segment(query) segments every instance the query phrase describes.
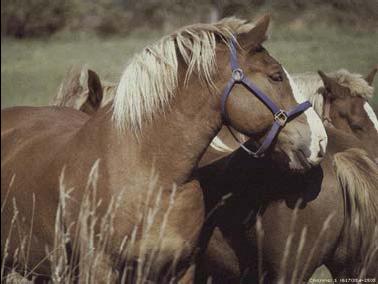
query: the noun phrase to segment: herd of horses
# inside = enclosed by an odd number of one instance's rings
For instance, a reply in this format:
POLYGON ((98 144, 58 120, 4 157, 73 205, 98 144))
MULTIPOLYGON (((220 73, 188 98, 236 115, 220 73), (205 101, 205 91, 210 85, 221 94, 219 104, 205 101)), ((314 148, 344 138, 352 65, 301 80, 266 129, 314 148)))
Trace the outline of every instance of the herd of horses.
POLYGON ((94 71, 83 67, 70 69, 50 107, 14 107, 2 110, 1 135, 1 222, 2 280, 11 272, 17 271, 42 283, 60 278, 67 282, 91 283, 255 283, 300 283, 308 280, 319 266, 325 265, 335 279, 378 279, 378 120, 368 102, 374 94, 373 82, 377 66, 365 77, 345 70, 291 75, 263 47, 270 19, 265 15, 253 24, 233 17, 213 24, 198 24, 182 28, 152 44, 133 57, 117 84, 104 83, 94 71), (65 254, 70 271, 52 269, 50 254, 59 249, 65 254), (83 206, 88 197, 96 204, 90 212, 90 224, 81 221, 83 206), (57 222, 64 236, 63 246, 56 248, 57 222), (90 271, 92 280, 83 275, 90 258, 96 259, 90 271), (93 232, 93 240, 88 240, 82 232, 89 227, 93 232), (24 228, 27 232, 27 243, 19 236, 24 228))

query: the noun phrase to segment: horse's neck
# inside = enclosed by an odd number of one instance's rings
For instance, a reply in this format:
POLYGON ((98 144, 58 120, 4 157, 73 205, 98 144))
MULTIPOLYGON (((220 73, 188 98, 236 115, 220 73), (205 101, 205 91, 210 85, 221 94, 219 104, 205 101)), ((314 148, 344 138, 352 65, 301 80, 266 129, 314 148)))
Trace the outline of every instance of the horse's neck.
POLYGON ((105 108, 98 113, 89 124, 91 129, 103 129, 101 145, 109 150, 107 161, 117 168, 120 173, 124 169, 130 174, 130 168, 137 168, 141 171, 151 173, 152 168, 162 182, 181 184, 187 181, 205 150, 221 126, 221 116, 214 96, 202 96, 198 94, 178 94, 165 114, 157 114, 153 122, 144 124, 141 131, 137 136, 127 131, 122 135, 113 125, 110 109, 105 108))
POLYGON ((327 147, 327 156, 331 156, 336 153, 344 151, 350 148, 360 148, 364 149, 364 146, 354 135, 350 134, 343 130, 335 128, 336 127, 326 127, 327 134, 329 138, 329 140, 328 138, 329 143, 327 147))

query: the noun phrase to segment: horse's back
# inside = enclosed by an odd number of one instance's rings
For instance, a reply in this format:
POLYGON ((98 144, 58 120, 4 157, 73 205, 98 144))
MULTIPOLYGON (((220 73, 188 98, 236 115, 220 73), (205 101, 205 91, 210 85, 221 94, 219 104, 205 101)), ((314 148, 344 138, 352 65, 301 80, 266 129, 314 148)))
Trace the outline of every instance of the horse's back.
POLYGON ((1 155, 2 173, 4 174, 3 170, 20 170, 29 164, 30 168, 35 170, 36 165, 41 164, 37 161, 42 161, 55 154, 76 132, 87 120, 88 116, 78 111, 67 108, 47 107, 15 107, 2 110, 1 115, 1 155))
POLYGON ((3 132, 12 128, 30 129, 32 131, 36 129, 43 130, 47 130, 52 127, 58 126, 66 130, 73 129, 81 126, 89 117, 84 113, 70 108, 50 106, 52 107, 13 107, 1 110, 1 130, 3 136, 3 132))
POLYGON ((39 159, 43 160, 48 154, 58 150, 60 145, 64 145, 69 138, 83 125, 88 118, 85 114, 67 108, 47 107, 16 107, 2 110, 1 117, 1 142, 2 148, 1 152, 2 158, 2 168, 7 164, 19 156, 23 162, 32 161, 39 159))

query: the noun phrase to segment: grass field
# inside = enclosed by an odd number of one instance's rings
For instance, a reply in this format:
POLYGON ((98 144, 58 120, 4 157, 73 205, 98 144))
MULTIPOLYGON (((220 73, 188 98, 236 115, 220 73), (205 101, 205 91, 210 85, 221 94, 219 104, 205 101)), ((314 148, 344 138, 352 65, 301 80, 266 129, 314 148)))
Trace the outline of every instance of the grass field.
MULTIPOLYGON (((59 84, 63 76, 69 67, 75 64, 84 64, 97 71, 104 79, 116 82, 131 55, 150 42, 160 37, 162 33, 154 32, 143 32, 132 34, 124 38, 116 37, 102 38, 84 34, 54 37, 47 40, 23 40, 3 39, 1 57, 1 102, 3 108, 16 105, 46 105, 56 93, 59 84)), ((378 53, 376 49, 378 38, 378 32, 362 33, 332 27, 322 26, 315 28, 304 28, 299 23, 288 26, 273 25, 271 39, 265 44, 269 51, 292 73, 308 71, 315 71, 319 69, 330 71, 340 68, 346 68, 351 71, 366 74, 373 65, 378 63, 378 53)), ((374 108, 378 110, 378 96, 373 103, 374 108)), ((377 79, 374 86, 378 86, 377 79)))

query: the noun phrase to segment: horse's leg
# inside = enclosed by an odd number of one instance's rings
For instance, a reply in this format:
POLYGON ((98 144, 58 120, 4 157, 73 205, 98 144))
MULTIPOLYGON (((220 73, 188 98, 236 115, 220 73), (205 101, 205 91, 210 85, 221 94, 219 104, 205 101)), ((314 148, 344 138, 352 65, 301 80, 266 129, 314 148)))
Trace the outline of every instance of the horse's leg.
POLYGON ((190 284, 194 283, 195 277, 195 267, 196 266, 192 265, 186 271, 185 273, 178 282, 180 284, 190 284))
POLYGON ((194 269, 191 265, 195 258, 197 241, 204 222, 204 202, 201 187, 197 181, 193 181, 179 187, 177 190, 176 197, 168 217, 166 238, 173 241, 168 241, 166 252, 167 254, 166 259, 172 259, 172 255, 177 260, 172 274, 183 279, 184 283, 188 283, 194 280, 194 269))
POLYGON ((118 283, 118 276, 114 268, 114 262, 110 260, 109 256, 103 254, 96 257, 96 263, 95 267, 90 268, 89 270, 85 268, 86 261, 80 261, 79 267, 80 265, 79 271, 80 271, 78 283, 98 283, 102 284, 113 283, 118 283))
POLYGON ((150 225, 148 232, 141 236, 139 240, 135 243, 135 247, 140 249, 133 254, 133 259, 138 260, 139 271, 148 271, 141 274, 145 275, 147 272, 149 280, 164 283, 169 283, 173 278, 178 280, 185 276, 185 279, 191 279, 191 273, 185 274, 193 262, 194 258, 197 241, 204 221, 204 205, 202 191, 197 181, 192 181, 178 187, 174 192, 166 191, 161 194, 159 209, 150 225))
POLYGON ((209 243, 206 250, 203 255, 201 255, 196 267, 196 283, 206 283, 210 277, 214 283, 239 283, 240 275, 239 260, 235 254, 234 250, 230 246, 229 244, 223 236, 219 228, 216 228, 213 233, 209 243))

